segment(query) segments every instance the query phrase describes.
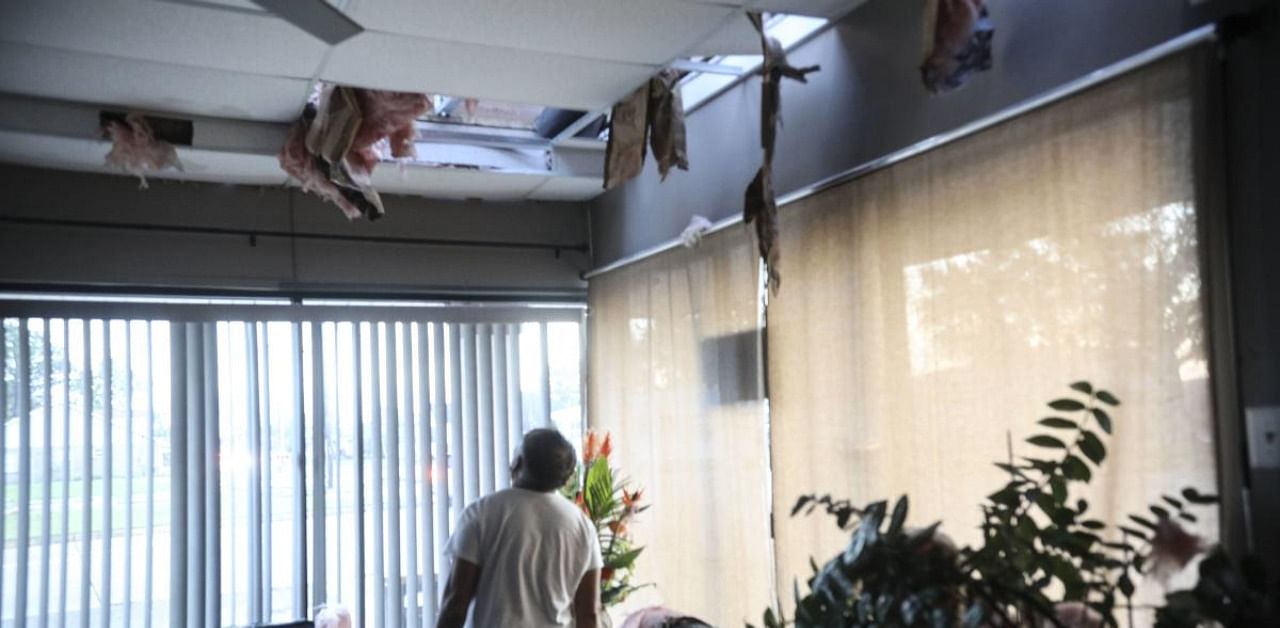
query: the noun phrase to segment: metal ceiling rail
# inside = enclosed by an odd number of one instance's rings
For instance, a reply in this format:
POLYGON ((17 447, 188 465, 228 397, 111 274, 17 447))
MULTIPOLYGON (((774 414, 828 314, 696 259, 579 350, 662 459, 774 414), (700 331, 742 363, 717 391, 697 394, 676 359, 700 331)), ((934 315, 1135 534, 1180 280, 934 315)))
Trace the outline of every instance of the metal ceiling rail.
MULTIPOLYGON (((776 200, 779 207, 791 204, 836 186, 862 177, 940 147, 968 137, 1012 119, 1070 97, 1103 83, 1202 44, 1214 41, 1219 37, 1217 24, 1208 24, 1043 93, 947 132, 939 134, 904 148, 840 172, 781 196, 776 200)), ((683 245, 683 240, 678 237, 619 259, 583 274, 582 279, 591 279, 683 245)), ((743 223, 740 213, 715 222, 704 234, 709 234, 743 223)))
POLYGON ((257 238, 276 238, 400 245, 443 247, 536 250, 553 251, 557 256, 562 252, 588 252, 590 247, 586 243, 569 244, 428 238, 396 237, 254 229, 99 221, 34 218, 30 217, 0 216, 0 223, 37 226, 124 230, 243 237, 249 238, 251 244, 255 244, 257 238))

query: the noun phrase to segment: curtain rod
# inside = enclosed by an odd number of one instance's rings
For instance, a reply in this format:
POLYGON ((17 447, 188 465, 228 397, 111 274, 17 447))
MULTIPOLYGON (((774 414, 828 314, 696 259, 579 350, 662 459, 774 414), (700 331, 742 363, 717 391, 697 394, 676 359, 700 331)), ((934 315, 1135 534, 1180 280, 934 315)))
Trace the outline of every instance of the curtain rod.
POLYGON ((21 225, 142 231, 242 237, 248 237, 252 243, 259 237, 334 241, 444 247, 510 249, 539 250, 553 251, 557 256, 564 251, 589 252, 587 244, 567 244, 401 237, 395 237, 253 229, 99 221, 91 221, 10 216, 0 216, 0 222, 21 225))
MULTIPOLYGON (((1035 110, 1065 99, 1095 86, 1197 46, 1218 39, 1218 28, 1216 24, 1207 24, 1165 42, 1092 72, 1041 94, 949 131, 931 137, 904 148, 840 172, 781 196, 776 200, 779 207, 791 204, 836 186, 862 177, 940 147, 960 140, 1035 110)), ((583 274, 582 279, 588 280, 684 245, 679 237, 667 241, 622 258, 583 274)), ((705 234, 714 233, 742 223, 741 214, 735 214, 712 224, 705 234)))

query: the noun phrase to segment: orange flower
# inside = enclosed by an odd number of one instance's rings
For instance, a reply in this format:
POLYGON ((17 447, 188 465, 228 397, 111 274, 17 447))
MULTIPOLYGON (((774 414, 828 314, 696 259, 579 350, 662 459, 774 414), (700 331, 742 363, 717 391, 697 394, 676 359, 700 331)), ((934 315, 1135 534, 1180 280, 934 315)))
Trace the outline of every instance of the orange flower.
POLYGON ((626 533, 626 528, 625 523, 621 520, 616 520, 609 523, 608 526, 615 536, 619 536, 626 533))
POLYGON ((597 434, 593 431, 589 431, 586 438, 583 449, 583 459, 584 463, 588 463, 596 457, 597 441, 597 434))
POLYGON ((608 458, 612 451, 611 434, 607 433, 606 434, 602 443, 599 453, 601 457, 608 458))
POLYGON ((622 499, 624 506, 628 509, 633 509, 638 502, 642 494, 642 489, 638 489, 633 492, 629 492, 624 489, 622 491, 622 499))

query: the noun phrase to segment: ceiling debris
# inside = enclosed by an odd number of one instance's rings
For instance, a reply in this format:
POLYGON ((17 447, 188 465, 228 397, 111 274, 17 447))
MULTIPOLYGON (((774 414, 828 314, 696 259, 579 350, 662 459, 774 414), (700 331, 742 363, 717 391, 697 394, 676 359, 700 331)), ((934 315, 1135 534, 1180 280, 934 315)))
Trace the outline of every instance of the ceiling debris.
POLYGON ((183 169, 174 146, 166 141, 156 138, 152 128, 143 115, 130 112, 123 121, 113 120, 107 121, 103 128, 104 134, 112 141, 112 147, 105 157, 105 163, 109 166, 139 177, 141 189, 146 189, 148 185, 144 173, 173 168, 179 171, 183 169))
POLYGON ((641 173, 646 154, 646 141, 653 152, 661 178, 664 181, 673 166, 688 171, 684 109, 679 84, 683 74, 677 70, 668 68, 661 71, 614 106, 610 117, 609 138, 606 150, 604 188, 609 189, 641 173))
POLYGON ((323 88, 318 106, 309 104, 300 119, 296 122, 278 156, 281 168, 298 181, 303 189, 337 205, 349 219, 363 217, 375 221, 385 213, 380 197, 371 184, 372 171, 380 159, 378 147, 384 140, 388 143, 391 157, 401 159, 414 158, 414 142, 417 133, 414 121, 431 109, 431 99, 423 94, 364 89, 330 85, 323 88))
POLYGON ((985 0, 930 0, 925 10, 926 56, 921 68, 922 79, 926 88, 933 93, 944 93, 962 87, 974 72, 988 71, 992 66, 992 47, 994 28, 989 16, 985 0))
POLYGON ((764 61, 760 69, 762 76, 761 122, 761 143, 764 155, 763 164, 749 185, 745 193, 743 214, 744 222, 755 226, 759 253, 767 268, 770 289, 776 291, 780 286, 780 251, 778 245, 779 231, 775 193, 772 180, 772 167, 778 126, 781 121, 780 85, 783 77, 807 83, 807 74, 818 71, 821 66, 794 67, 788 62, 782 44, 765 33, 762 17, 759 13, 750 13, 750 17, 761 37, 764 61))

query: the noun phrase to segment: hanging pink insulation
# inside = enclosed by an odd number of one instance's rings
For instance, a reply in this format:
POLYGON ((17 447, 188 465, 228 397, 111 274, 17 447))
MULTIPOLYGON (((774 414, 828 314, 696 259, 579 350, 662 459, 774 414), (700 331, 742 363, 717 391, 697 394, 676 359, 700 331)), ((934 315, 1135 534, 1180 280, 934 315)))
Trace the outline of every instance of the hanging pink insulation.
POLYGON ((372 171, 380 159, 376 146, 385 138, 390 143, 392 157, 413 157, 416 134, 415 120, 431 110, 431 100, 427 95, 333 86, 321 90, 319 106, 310 105, 295 125, 279 155, 280 166, 301 184, 302 188, 338 205, 348 218, 365 217, 373 221, 385 214, 380 197, 371 184, 372 171))
POLYGON ((355 219, 361 217, 362 213, 353 203, 347 200, 339 189, 318 166, 316 156, 309 152, 306 145, 306 135, 310 122, 304 114, 293 126, 278 156, 281 168, 298 182, 303 191, 315 194, 324 200, 336 204, 348 219, 355 219))
POLYGON ((433 109, 430 98, 423 94, 361 89, 353 89, 361 114, 361 123, 352 145, 352 150, 357 151, 371 147, 383 138, 389 138, 392 156, 398 158, 409 158, 415 155, 413 142, 416 137, 414 121, 433 109))
POLYGON ((973 73, 989 70, 992 66, 992 44, 994 36, 994 28, 990 20, 985 0, 931 0, 926 6, 926 56, 921 68, 922 79, 927 89, 934 93, 942 93, 954 90, 964 85, 973 73))
POLYGON ((112 147, 104 159, 106 164, 139 177, 140 187, 144 189, 148 187, 145 176, 146 172, 163 170, 171 167, 181 172, 182 167, 174 147, 167 142, 156 139, 150 126, 143 115, 132 113, 126 116, 123 123, 112 121, 107 124, 104 130, 112 142, 112 147))

